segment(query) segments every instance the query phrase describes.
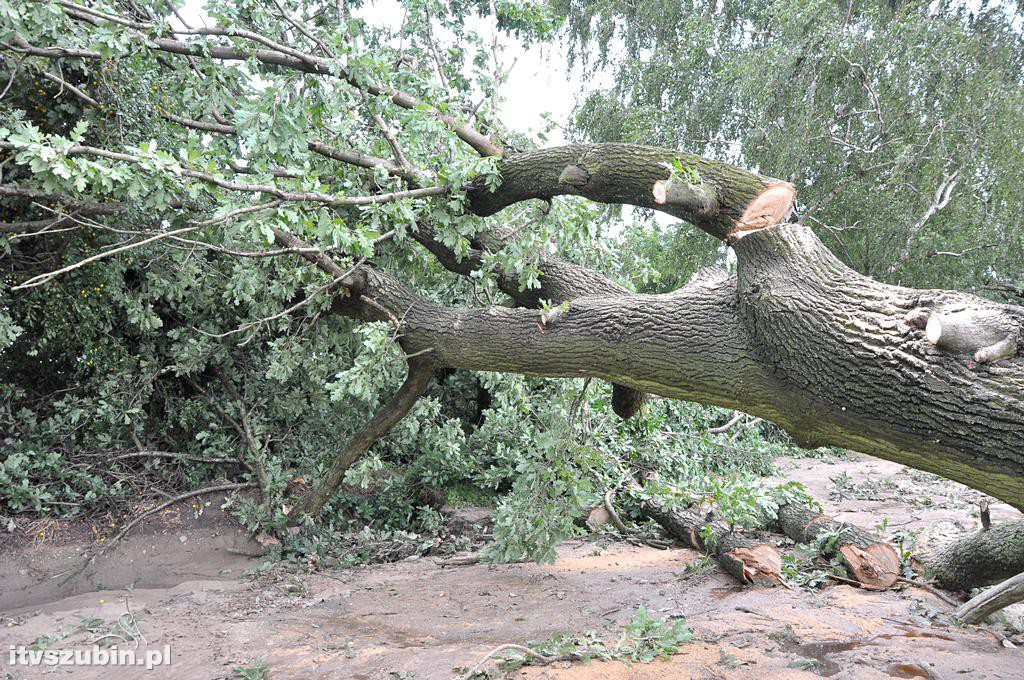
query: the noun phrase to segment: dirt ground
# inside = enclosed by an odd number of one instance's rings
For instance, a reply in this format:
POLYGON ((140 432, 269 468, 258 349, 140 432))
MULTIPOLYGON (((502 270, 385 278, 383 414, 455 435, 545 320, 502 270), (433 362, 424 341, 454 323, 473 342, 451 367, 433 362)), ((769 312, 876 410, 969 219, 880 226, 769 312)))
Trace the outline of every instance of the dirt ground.
MULTIPOLYGON (((592 632, 614 643, 639 604, 656 617, 685 617, 696 638, 669 661, 631 665, 613 662, 522 668, 509 676, 526 680, 641 680, 701 678, 976 678, 1018 680, 1024 676, 1024 651, 1006 646, 1024 640, 1007 625, 962 628, 951 625, 945 615, 951 607, 927 591, 911 587, 876 594, 838 583, 817 591, 740 587, 720 571, 691 572, 684 568, 700 556, 686 549, 660 550, 592 539, 564 543, 555 564, 442 566, 432 557, 348 570, 242 579, 242 572, 262 562, 246 554, 259 550, 212 502, 173 509, 125 540, 83 573, 73 572, 93 537, 91 529, 33 525, 31 541, 20 530, 0 539, 0 667, 6 678, 184 678, 197 680, 236 677, 233 669, 263 659, 275 679, 339 678, 357 680, 449 680, 502 644, 545 639, 559 631, 592 632), (58 637, 50 649, 82 648, 115 624, 126 609, 132 612, 150 650, 170 646, 172 663, 149 671, 119 667, 27 667, 10 665, 9 645, 30 645, 42 636, 58 637)), ((886 532, 920 530, 922 542, 974 528, 971 507, 982 496, 964 487, 887 462, 853 454, 841 460, 781 459, 778 468, 789 478, 804 482, 832 514, 870 529, 887 518, 886 532)), ((1020 513, 993 501, 993 522, 1018 518, 1020 513)), ((1015 607, 1005 615, 1023 629, 1024 610, 1015 607)))

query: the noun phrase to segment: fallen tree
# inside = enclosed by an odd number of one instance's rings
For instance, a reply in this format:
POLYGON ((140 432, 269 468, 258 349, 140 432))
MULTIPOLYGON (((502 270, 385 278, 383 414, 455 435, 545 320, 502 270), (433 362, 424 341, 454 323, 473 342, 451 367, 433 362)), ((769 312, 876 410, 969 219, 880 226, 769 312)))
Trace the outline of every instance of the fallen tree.
POLYGON ((1024 318, 1024 309, 950 291, 919 291, 882 284, 854 272, 833 256, 807 227, 780 225, 753 232, 732 243, 738 258, 738 276, 703 277, 669 295, 591 295, 573 300, 560 318, 540 329, 535 312, 505 308, 461 309, 425 304, 380 270, 368 269, 352 281, 353 296, 337 307, 344 312, 381 320, 380 311, 359 308, 359 296, 368 295, 394 312, 409 310, 402 323, 403 345, 408 353, 428 353, 439 365, 470 370, 508 371, 562 377, 593 376, 642 391, 742 410, 783 426, 804 447, 837 444, 958 480, 1020 508, 1024 506, 1024 457, 1017 446, 1024 428, 1024 362, 1018 356, 968 368, 969 357, 930 344, 914 321, 953 309, 972 308, 994 314, 1019 327, 1024 318))
MULTIPOLYGON (((488 216, 525 200, 573 195, 604 203, 627 203, 666 212, 731 245, 737 257, 737 274, 706 273, 666 295, 636 295, 597 271, 543 252, 534 253, 541 273, 538 287, 523 286, 516 272, 499 268, 493 273, 515 307, 492 304, 481 307, 445 306, 422 296, 388 271, 383 258, 353 257, 348 269, 337 261, 347 255, 312 232, 266 227, 279 248, 264 257, 300 256, 328 277, 319 293, 333 295, 332 312, 359 321, 389 323, 404 354, 418 362, 417 377, 439 368, 603 379, 617 385, 616 409, 626 417, 641 407, 645 393, 721 406, 758 416, 784 427, 802 446, 838 445, 943 475, 1024 509, 1024 358, 1020 354, 1024 309, 953 291, 912 289, 884 284, 857 273, 832 254, 807 225, 783 223, 736 231, 743 213, 760 192, 777 181, 726 163, 676 151, 629 144, 574 145, 517 153, 505 149, 456 113, 347 67, 347 59, 325 42, 309 41, 305 50, 246 27, 172 29, 141 12, 124 16, 64 1, 51 4, 62 31, 47 25, 28 38, 14 30, 1 49, 43 69, 55 62, 102 63, 107 54, 92 48, 89 33, 99 25, 117 25, 119 40, 158 70, 176 68, 183 79, 241 62, 266 74, 299 73, 305 88, 328 81, 327 90, 353 88, 382 106, 449 133, 483 157, 500 157, 496 171, 466 184, 444 185, 430 167, 415 167, 403 152, 398 134, 375 112, 368 122, 386 141, 394 160, 311 141, 291 146, 303 163, 338 163, 375 172, 363 195, 311 189, 300 173, 272 167, 260 183, 237 178, 245 173, 211 158, 197 161, 155 156, 151 148, 107 147, 6 128, 0 149, 18 172, 3 196, 62 208, 47 227, 36 219, 4 224, 3 232, 61 239, 57 224, 90 208, 65 166, 81 161, 91 169, 116 167, 120 178, 139 171, 134 195, 155 175, 175 188, 171 200, 134 203, 130 191, 111 196, 96 219, 116 219, 118 207, 160 212, 191 225, 169 232, 160 227, 128 233, 120 245, 42 272, 11 270, 12 292, 43 285, 61 275, 137 247, 168 244, 185 234, 194 242, 229 254, 236 251, 203 241, 222 221, 272 205, 315 206, 359 219, 362 210, 393 203, 428 206, 409 234, 451 272, 471 277, 510 236, 484 227, 457 248, 428 217, 488 216), (201 222, 194 218, 200 207, 181 198, 199 194, 215 205, 242 202, 244 206, 201 222), (32 43, 60 35, 68 44, 32 43), (405 185, 382 187, 382 175, 405 185), (270 199, 268 204, 251 206, 253 195, 270 199), (540 312, 545 300, 557 307, 540 312)), ((404 399, 374 420, 296 507, 314 510, 333 492, 354 457, 368 449, 411 404, 404 399)), ((217 125, 180 113, 167 121, 211 135, 239 135, 231 114, 209 110, 217 125)), ((397 220, 371 249, 387 242, 401 225, 397 220)), ((426 386, 419 381, 404 393, 410 397, 426 386)))

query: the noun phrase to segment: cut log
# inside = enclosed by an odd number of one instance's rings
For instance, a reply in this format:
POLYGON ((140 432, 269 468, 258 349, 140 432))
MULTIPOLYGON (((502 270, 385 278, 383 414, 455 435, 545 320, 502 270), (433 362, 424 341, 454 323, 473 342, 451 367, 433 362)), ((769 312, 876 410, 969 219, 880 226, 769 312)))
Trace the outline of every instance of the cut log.
POLYGON ((722 522, 711 518, 702 513, 692 509, 669 510, 654 500, 645 500, 640 507, 644 515, 658 524, 671 536, 681 541, 687 546, 704 552, 716 558, 724 570, 742 583, 770 585, 781 583, 781 559, 777 550, 768 544, 737 533, 722 522), (702 529, 709 525, 711 530, 702 536, 702 529))
POLYGON ((984 529, 935 549, 924 561, 936 584, 948 590, 963 590, 995 584, 1024 572, 1024 520, 992 525, 988 530, 984 529))
POLYGON ((769 186, 760 192, 748 205, 742 215, 736 223, 731 233, 733 239, 739 239, 744 232, 762 229, 784 222, 788 221, 792 213, 796 195, 796 188, 789 182, 780 182, 769 186))
POLYGON ((962 605, 956 611, 954 616, 965 623, 976 624, 984 621, 987 617, 1008 606, 1024 600, 1024 572, 1007 580, 992 588, 986 590, 962 605))
POLYGON ((808 544, 813 543, 824 532, 834 532, 838 537, 835 541, 825 542, 823 555, 827 557, 837 556, 855 579, 866 589, 883 590, 895 584, 899 576, 901 561, 895 548, 883 538, 857 527, 834 520, 830 517, 818 513, 806 505, 791 503, 779 507, 778 520, 784 533, 796 542, 808 544))

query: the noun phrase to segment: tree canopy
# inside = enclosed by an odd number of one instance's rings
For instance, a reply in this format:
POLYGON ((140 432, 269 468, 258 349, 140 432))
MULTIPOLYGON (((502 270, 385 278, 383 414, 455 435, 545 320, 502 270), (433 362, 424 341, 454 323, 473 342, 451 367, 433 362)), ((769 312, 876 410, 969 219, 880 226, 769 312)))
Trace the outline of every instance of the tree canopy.
MULTIPOLYGON (((654 2, 565 2, 567 36, 583 72, 609 72, 614 84, 590 92, 577 111, 574 133, 584 139, 649 143, 701 153, 793 182, 799 190, 803 218, 851 268, 884 281, 916 286, 987 290, 1019 288, 1024 252, 1020 205, 1022 139, 1024 135, 1024 32, 1018 7, 1011 3, 914 2, 654 2)), ((713 256, 706 242, 676 239, 671 252, 693 253, 708 263, 713 256)))

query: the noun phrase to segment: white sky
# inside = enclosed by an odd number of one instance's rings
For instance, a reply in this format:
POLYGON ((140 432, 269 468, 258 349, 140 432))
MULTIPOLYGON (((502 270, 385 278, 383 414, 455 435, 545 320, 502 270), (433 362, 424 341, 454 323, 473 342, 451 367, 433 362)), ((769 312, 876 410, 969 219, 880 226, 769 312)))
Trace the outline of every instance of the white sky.
MULTIPOLYGON (((556 126, 550 133, 544 145, 556 145, 566 142, 562 132, 569 119, 576 96, 581 90, 581 82, 578 70, 569 75, 566 49, 558 43, 524 49, 514 38, 498 35, 502 53, 502 66, 506 68, 514 64, 506 79, 498 90, 498 95, 504 100, 499 109, 499 118, 506 125, 522 133, 533 133, 546 127, 543 114, 548 113, 556 126)), ((396 30, 400 27, 404 11, 396 0, 376 0, 359 11, 358 15, 372 25, 387 26, 396 30)), ((466 20, 466 26, 481 36, 489 46, 495 33, 495 19, 471 17, 466 20)))

